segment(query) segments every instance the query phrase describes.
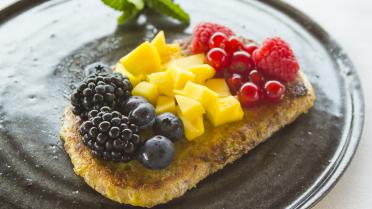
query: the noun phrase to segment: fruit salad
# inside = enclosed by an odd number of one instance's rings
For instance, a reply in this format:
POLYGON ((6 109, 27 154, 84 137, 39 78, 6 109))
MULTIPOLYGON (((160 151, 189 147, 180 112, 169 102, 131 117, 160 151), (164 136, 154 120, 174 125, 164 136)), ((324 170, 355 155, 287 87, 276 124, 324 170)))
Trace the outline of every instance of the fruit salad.
POLYGON ((82 122, 79 130, 84 144, 90 148, 93 156, 107 161, 120 162, 127 162, 135 158, 146 167, 152 169, 162 169, 168 166, 172 161, 175 150, 174 144, 179 140, 187 140, 189 144, 194 140, 199 140, 205 131, 205 124, 209 123, 216 127, 239 121, 246 117, 244 109, 256 108, 262 105, 279 103, 284 97, 287 83, 295 80, 299 69, 299 65, 289 45, 279 37, 269 38, 259 45, 251 40, 237 36, 230 28, 214 23, 200 23, 194 29, 189 46, 190 50, 185 50, 183 45, 178 43, 167 43, 165 34, 162 30, 150 41, 145 41, 120 59, 114 67, 114 72, 105 63, 97 63, 87 66, 85 71, 86 77, 72 94, 71 99, 74 114, 80 117, 82 122))

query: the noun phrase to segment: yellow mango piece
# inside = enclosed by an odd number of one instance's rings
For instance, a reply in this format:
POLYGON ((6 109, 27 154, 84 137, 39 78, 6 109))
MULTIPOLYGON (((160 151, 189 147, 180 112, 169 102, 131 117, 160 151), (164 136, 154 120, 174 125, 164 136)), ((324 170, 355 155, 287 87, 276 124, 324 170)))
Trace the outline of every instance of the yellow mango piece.
POLYGON ((184 126, 185 136, 187 140, 191 141, 200 136, 204 134, 205 131, 204 126, 203 116, 200 116, 195 118, 191 120, 183 115, 183 114, 178 108, 178 114, 177 114, 182 121, 184 126))
POLYGON ((175 99, 172 97, 163 96, 159 96, 156 103, 156 112, 158 115, 166 112, 170 112, 174 114, 176 114, 176 106, 175 99))
POLYGON ((131 73, 135 76, 142 74, 146 74, 159 71, 162 67, 161 64, 161 60, 158 52, 155 47, 148 42, 146 41, 140 45, 128 54, 122 58, 120 59, 120 63, 131 73))
POLYGON ((194 66, 204 64, 204 61, 205 57, 204 53, 200 53, 202 54, 199 54, 183 57, 176 59, 172 60, 165 65, 168 67, 174 66, 182 69, 186 69, 194 66))
POLYGON ((202 104, 205 109, 208 109, 211 105, 215 103, 215 102, 218 98, 218 94, 211 90, 205 86, 191 82, 187 82, 183 90, 179 91, 175 90, 174 93, 188 97, 198 101, 202 104))
POLYGON ((153 73, 148 75, 148 81, 153 84, 157 86, 160 94, 163 94, 169 96, 173 96, 173 80, 169 72, 167 71, 162 71, 164 72, 159 72, 153 73))
POLYGON ((137 77, 135 76, 127 70, 124 67, 121 63, 117 63, 116 67, 115 68, 115 72, 118 72, 125 76, 127 76, 131 83, 133 87, 137 85, 138 83, 142 81, 144 76, 142 75, 137 76, 137 77))
POLYGON ((238 100, 233 96, 227 96, 229 97, 219 98, 214 105, 207 109, 207 117, 211 123, 215 126, 217 126, 231 122, 242 120, 244 116, 244 112, 238 100))
POLYGON ((146 98, 147 100, 153 104, 155 104, 157 99, 159 95, 158 88, 157 86, 149 82, 148 82, 145 81, 141 82, 133 88, 132 93, 133 95, 137 96, 141 96, 146 98))
POLYGON ((184 96, 178 95, 175 96, 179 108, 182 114, 187 118, 192 120, 204 114, 205 112, 205 110, 201 103, 196 100, 184 96))
POLYGON ((166 43, 166 39, 163 31, 160 31, 151 42, 151 46, 152 44, 157 50, 160 56, 162 64, 164 64, 174 58, 180 57, 181 48, 180 48, 179 44, 168 44, 166 43))
POLYGON ((196 77, 195 82, 199 84, 204 84, 204 82, 208 79, 212 78, 215 74, 215 71, 213 67, 208 64, 199 64, 201 65, 196 65, 186 69, 187 70, 195 74, 196 77))
POLYGON ((231 93, 227 84, 225 80, 226 79, 210 79, 206 81, 205 86, 217 93, 219 96, 220 97, 224 97, 231 96, 231 93))
POLYGON ((183 89, 186 83, 189 81, 194 82, 196 77, 192 72, 183 70, 177 67, 171 67, 167 69, 167 71, 171 76, 173 79, 173 88, 176 89, 183 89))

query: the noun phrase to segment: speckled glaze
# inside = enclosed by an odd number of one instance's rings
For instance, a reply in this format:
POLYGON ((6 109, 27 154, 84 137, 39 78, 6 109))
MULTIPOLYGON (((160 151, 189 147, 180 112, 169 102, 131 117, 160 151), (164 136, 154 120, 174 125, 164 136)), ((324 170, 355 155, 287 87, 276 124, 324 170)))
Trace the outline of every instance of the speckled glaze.
POLYGON ((117 28, 115 20, 117 14, 97 1, 75 0, 66 1, 58 0, 43 2, 33 0, 24 2, 0 12, 0 203, 0 208, 49 208, 91 208, 134 208, 121 205, 104 198, 90 188, 73 173, 70 161, 63 149, 59 138, 60 118, 67 103, 66 98, 82 76, 82 68, 88 64, 99 60, 112 64, 123 55, 142 41, 151 37, 160 29, 164 29, 170 41, 189 35, 194 25, 201 21, 212 21, 228 25, 241 35, 260 41, 269 36, 280 35, 291 44, 304 71, 311 80, 317 95, 316 103, 309 113, 283 129, 266 142, 223 170, 209 177, 183 196, 157 208, 198 208, 202 209, 239 208, 265 209, 270 208, 308 208, 321 198, 334 184, 346 168, 357 146, 362 129, 364 113, 362 93, 359 80, 349 59, 333 40, 316 24, 298 11, 279 1, 217 0, 190 1, 177 0, 192 16, 191 26, 180 25, 170 20, 151 13, 141 17, 137 23, 117 28))

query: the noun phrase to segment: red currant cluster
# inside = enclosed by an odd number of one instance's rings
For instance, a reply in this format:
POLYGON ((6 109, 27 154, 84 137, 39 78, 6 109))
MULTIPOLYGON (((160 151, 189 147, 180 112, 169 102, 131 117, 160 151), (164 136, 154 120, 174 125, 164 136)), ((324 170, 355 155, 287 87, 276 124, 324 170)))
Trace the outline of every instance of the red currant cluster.
POLYGON ((267 79, 264 76, 256 67, 253 54, 258 48, 255 44, 243 44, 239 38, 233 36, 229 37, 221 32, 215 32, 210 38, 208 43, 209 47, 206 57, 206 62, 215 68, 216 72, 216 77, 220 77, 225 78, 233 95, 237 95, 243 107, 249 107, 257 105, 263 102, 278 102, 283 98, 285 91, 285 86, 280 81, 267 79))

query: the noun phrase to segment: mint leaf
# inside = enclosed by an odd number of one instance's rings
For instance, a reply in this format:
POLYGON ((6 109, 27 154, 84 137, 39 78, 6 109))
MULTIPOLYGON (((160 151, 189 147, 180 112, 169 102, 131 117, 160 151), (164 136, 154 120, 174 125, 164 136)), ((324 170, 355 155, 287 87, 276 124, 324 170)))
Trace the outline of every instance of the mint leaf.
POLYGON ((179 20, 184 23, 189 23, 190 19, 189 15, 179 6, 180 5, 175 3, 171 0, 145 0, 147 5, 152 9, 158 12, 169 16, 179 20))
POLYGON ((142 10, 144 7, 144 1, 142 0, 127 0, 129 4, 130 3, 133 4, 138 10, 142 10))
POLYGON ((189 23, 190 19, 189 15, 177 4, 172 1, 174 0, 101 0, 103 3, 112 8, 119 11, 122 11, 123 13, 118 19, 118 24, 123 24, 133 19, 138 16, 140 12, 144 9, 145 5, 151 9, 179 20, 184 23, 189 23))
POLYGON ((112 8, 116 10, 123 11, 127 9, 131 6, 131 3, 128 2, 128 0, 101 0, 103 3, 112 8))
POLYGON ((137 9, 137 7, 136 7, 132 5, 132 6, 127 8, 127 9, 124 10, 122 15, 118 17, 118 23, 119 25, 124 24, 136 18, 139 14, 141 10, 137 9))

